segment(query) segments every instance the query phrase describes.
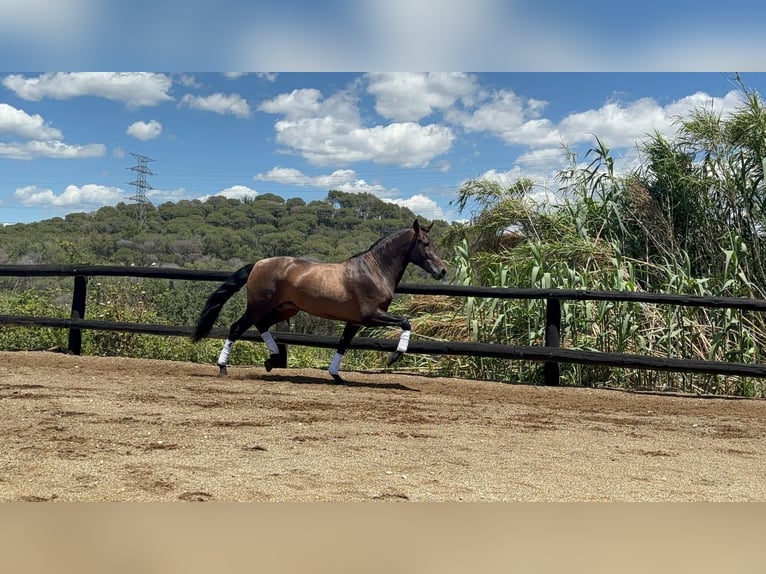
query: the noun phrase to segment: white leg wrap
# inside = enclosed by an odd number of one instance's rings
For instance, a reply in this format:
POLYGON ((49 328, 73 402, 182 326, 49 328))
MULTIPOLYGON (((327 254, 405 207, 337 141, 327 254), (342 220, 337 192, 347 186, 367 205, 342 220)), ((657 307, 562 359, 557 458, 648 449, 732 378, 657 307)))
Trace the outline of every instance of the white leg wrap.
POLYGON ((411 332, 410 330, 404 330, 401 334, 399 342, 397 347, 397 351, 403 353, 407 351, 409 343, 411 332))
POLYGON ((233 341, 227 339, 224 344, 219 356, 217 363, 218 365, 223 366, 227 365, 228 359, 233 345, 233 341))
POLYGON ((340 366, 343 359, 343 355, 337 352, 336 352, 332 360, 328 370, 331 375, 338 375, 340 370, 340 366))
POLYGON ((270 331, 266 331, 262 333, 259 333, 271 354, 279 354, 279 350, 277 345, 270 331))

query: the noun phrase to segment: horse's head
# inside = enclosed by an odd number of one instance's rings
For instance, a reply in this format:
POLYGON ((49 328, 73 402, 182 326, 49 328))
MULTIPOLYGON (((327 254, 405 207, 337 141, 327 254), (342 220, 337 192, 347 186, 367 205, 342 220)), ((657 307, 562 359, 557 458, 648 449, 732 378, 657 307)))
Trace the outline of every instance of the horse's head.
POLYGON ((423 269, 430 274, 436 279, 443 279, 447 273, 446 267, 434 248, 428 235, 433 223, 427 227, 421 227, 417 218, 413 224, 414 235, 413 244, 410 250, 410 261, 423 269))

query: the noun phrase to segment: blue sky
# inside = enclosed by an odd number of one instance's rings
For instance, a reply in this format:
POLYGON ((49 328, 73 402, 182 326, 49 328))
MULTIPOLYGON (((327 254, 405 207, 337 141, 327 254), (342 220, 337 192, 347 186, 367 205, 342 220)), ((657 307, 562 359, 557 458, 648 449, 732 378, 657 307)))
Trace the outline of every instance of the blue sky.
MULTIPOLYGON (((223 194, 234 198, 272 192, 286 198, 323 199, 330 189, 370 193, 406 206, 427 218, 459 219, 450 203, 461 183, 470 178, 490 177, 509 183, 522 176, 533 178, 542 197, 558 188, 553 176, 563 165, 562 142, 583 154, 597 134, 613 151, 620 169, 627 170, 637 162, 637 141, 656 130, 672 135, 674 118, 698 106, 712 106, 725 112, 737 106, 741 95, 728 72, 692 73, 394 73, 300 72, 231 74, 221 73, 5 73, 0 76, 0 223, 29 222, 115 204, 135 194, 132 152, 152 157, 149 198, 154 204, 223 194)), ((742 73, 746 86, 765 93, 766 74, 742 73)))

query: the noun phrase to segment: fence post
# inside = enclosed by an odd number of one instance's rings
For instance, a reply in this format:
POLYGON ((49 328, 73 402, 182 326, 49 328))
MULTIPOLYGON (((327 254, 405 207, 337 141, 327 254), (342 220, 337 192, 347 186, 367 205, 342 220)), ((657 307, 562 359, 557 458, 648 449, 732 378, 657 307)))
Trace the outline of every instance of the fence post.
MULTIPOLYGON (((74 287, 71 311, 71 319, 83 319, 85 315, 86 298, 87 290, 87 277, 82 275, 75 275, 74 280, 74 287)), ((82 334, 80 328, 69 328, 68 350, 68 354, 81 355, 82 334)))
MULTIPOLYGON (((546 300, 545 347, 559 348, 560 344, 561 312, 561 305, 559 300, 550 298, 546 300)), ((559 385, 560 380, 560 366, 558 362, 552 361, 548 361, 544 363, 544 384, 548 386, 555 386, 559 385)))

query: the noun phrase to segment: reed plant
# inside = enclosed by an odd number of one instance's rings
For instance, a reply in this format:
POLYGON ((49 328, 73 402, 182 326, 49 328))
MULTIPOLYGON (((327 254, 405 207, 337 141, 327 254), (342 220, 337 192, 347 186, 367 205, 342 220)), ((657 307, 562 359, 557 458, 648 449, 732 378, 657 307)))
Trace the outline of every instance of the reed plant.
MULTIPOLYGON (((766 284, 762 244, 766 203, 763 185, 764 152, 766 148, 766 116, 758 96, 746 91, 742 109, 725 119, 701 108, 680 123, 679 139, 672 142, 657 135, 644 144, 645 163, 635 172, 618 174, 609 148, 599 137, 580 163, 572 151, 563 149, 570 164, 559 172, 555 203, 527 180, 504 186, 496 181, 468 181, 461 187, 455 204, 469 216, 468 222, 455 227, 445 240, 453 254, 456 283, 471 285, 656 292, 716 296, 762 298, 766 284)), ((755 363, 763 361, 760 350, 766 340, 763 316, 755 312, 605 301, 569 301, 562 308, 562 343, 569 348, 697 359, 755 363)), ((564 383, 756 396, 766 396, 764 381, 754 379, 567 365, 561 370, 564 383)), ((544 301, 466 298, 462 307, 466 334, 474 341, 536 345, 544 343, 544 301)), ((462 374, 536 383, 541 381, 540 366, 478 359, 460 365, 462 374)))

